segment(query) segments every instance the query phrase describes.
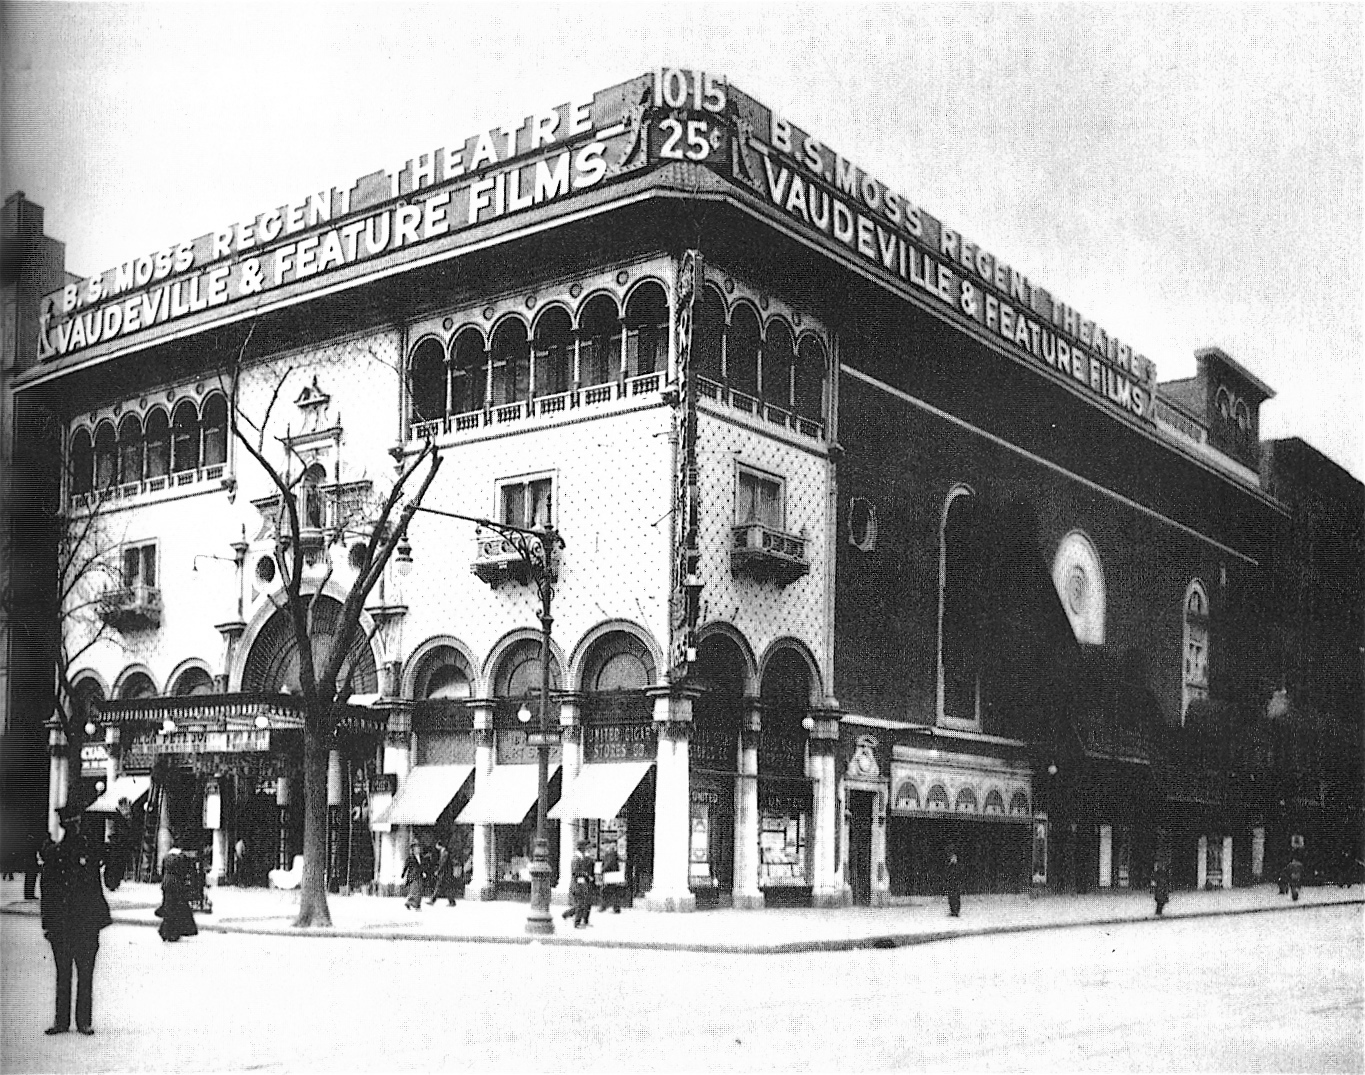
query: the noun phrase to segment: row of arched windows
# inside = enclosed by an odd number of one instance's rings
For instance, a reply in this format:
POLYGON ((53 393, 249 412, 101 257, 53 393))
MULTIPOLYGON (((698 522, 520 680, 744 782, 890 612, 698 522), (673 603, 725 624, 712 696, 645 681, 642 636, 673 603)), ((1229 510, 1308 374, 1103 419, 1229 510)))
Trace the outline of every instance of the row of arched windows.
POLYGON ((448 345, 435 337, 422 338, 412 349, 408 366, 412 422, 418 423, 605 384, 662 371, 667 365, 669 313, 666 293, 660 283, 645 280, 632 291, 623 314, 613 295, 596 294, 581 304, 576 323, 568 308, 558 303, 548 304, 530 325, 515 313, 501 319, 487 338, 478 326, 468 325, 455 332, 448 345))
POLYGON ((731 390, 816 422, 823 421, 827 358, 824 346, 815 334, 807 331, 798 338, 792 327, 782 316, 773 316, 764 322, 757 308, 746 299, 737 300, 728 312, 720 290, 709 284, 703 288, 695 316, 692 355, 694 366, 700 376, 724 385, 731 390))
POLYGON ((81 426, 72 437, 69 455, 70 494, 77 495, 227 463, 228 406, 224 394, 214 392, 205 398, 201 409, 191 398, 182 399, 169 416, 162 406, 153 406, 143 418, 134 413, 125 414, 116 425, 110 418, 100 421, 93 432, 81 426))

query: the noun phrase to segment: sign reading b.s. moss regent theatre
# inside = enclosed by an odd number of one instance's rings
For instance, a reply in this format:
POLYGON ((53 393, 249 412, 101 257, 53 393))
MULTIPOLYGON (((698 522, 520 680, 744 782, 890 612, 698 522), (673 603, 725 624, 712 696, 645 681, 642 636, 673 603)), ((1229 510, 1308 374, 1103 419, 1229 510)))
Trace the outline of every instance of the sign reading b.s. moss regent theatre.
POLYGON ((816 242, 859 259, 896 287, 927 296, 953 318, 969 320, 1029 360, 1084 386, 1115 409, 1151 421, 1155 370, 1148 360, 1008 265, 724 80, 702 72, 665 68, 597 93, 420 154, 391 170, 377 171, 346 187, 321 190, 185 242, 131 258, 121 265, 46 296, 41 310, 39 356, 50 361, 209 309, 224 307, 385 255, 439 248, 463 230, 540 205, 562 202, 623 176, 672 160, 706 166, 775 208, 816 242))

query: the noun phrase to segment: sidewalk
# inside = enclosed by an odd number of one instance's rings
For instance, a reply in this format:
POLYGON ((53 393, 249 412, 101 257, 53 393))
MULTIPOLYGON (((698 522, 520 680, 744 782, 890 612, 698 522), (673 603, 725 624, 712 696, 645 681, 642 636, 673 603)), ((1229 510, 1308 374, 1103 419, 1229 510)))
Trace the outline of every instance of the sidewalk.
MULTIPOLYGON (((774 953, 907 946, 958 937, 1154 920, 1152 899, 1146 892, 1109 892, 1078 896, 966 895, 960 919, 948 916, 945 899, 917 898, 909 905, 886 908, 711 910, 687 914, 664 914, 628 909, 618 914, 593 912, 589 929, 576 931, 553 907, 555 934, 536 938, 525 933, 526 903, 460 901, 456 907, 424 904, 419 913, 406 909, 402 897, 329 896, 333 930, 295 930, 291 924, 297 905, 297 893, 224 887, 210 889, 214 913, 195 915, 201 931, 276 934, 303 937, 338 937, 495 943, 532 943, 705 952, 774 953)), ((1301 910, 1328 905, 1365 905, 1365 888, 1304 887, 1298 904, 1279 894, 1273 883, 1227 891, 1175 892, 1165 914, 1166 919, 1301 910)), ((106 893, 115 922, 154 926, 160 921, 152 914, 160 899, 158 886, 125 882, 116 893, 106 893)), ((38 903, 23 901, 21 880, 0 882, 0 914, 38 915, 38 903)))

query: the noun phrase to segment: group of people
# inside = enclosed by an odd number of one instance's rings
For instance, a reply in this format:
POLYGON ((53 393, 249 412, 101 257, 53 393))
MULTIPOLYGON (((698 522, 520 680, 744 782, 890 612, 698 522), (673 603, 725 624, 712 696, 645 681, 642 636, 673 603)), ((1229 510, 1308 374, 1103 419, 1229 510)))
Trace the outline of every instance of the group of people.
POLYGON ((624 869, 616 846, 609 845, 600 863, 593 854, 593 844, 584 839, 579 844, 571 865, 571 882, 569 892, 569 907, 561 914, 564 919, 572 918, 575 929, 589 927, 591 909, 596 901, 603 914, 610 906, 614 913, 620 913, 626 892, 624 869))
POLYGON ((403 874, 406 897, 405 907, 420 911, 424 898, 432 905, 444 897, 452 907, 456 905, 458 895, 462 893, 465 876, 465 863, 457 856, 452 840, 438 836, 433 847, 415 840, 410 847, 403 874))

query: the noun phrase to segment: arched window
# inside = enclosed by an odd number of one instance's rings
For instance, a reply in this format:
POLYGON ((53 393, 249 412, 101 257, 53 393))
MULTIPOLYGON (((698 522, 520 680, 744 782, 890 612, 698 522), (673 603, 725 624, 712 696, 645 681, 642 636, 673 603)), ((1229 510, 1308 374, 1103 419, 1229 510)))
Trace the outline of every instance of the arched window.
POLYGON ((193 696, 210 694, 214 693, 214 685, 211 677, 204 669, 197 667, 191 667, 182 672, 173 685, 171 693, 175 696, 193 696))
POLYGON ((192 401, 185 399, 178 404, 173 412, 171 453, 172 459, 172 469, 176 474, 195 470, 199 464, 198 456, 199 446, 199 419, 197 411, 192 401))
POLYGON ((117 482, 117 458, 115 429, 112 422, 104 421, 97 426, 94 444, 94 488, 102 490, 112 487, 117 482))
POLYGON ((72 495, 81 495, 89 492, 92 488, 94 476, 94 452, 89 431, 84 428, 79 428, 72 439, 69 457, 69 471, 70 491, 72 495))
POLYGON ((1209 679, 1208 670, 1210 642, 1208 597, 1202 583, 1197 578, 1189 584, 1185 593, 1183 611, 1182 706, 1180 724, 1184 724, 1190 704, 1197 700, 1207 699, 1209 692, 1209 679))
POLYGON ((581 313, 579 333, 580 347, 579 357, 581 385, 588 386, 610 383, 621 377, 621 326, 618 310, 613 299, 605 295, 596 295, 586 304, 581 313))
POLYGON ((1077 641, 1085 644, 1102 645, 1105 640, 1106 592, 1103 570, 1098 554, 1090 540, 1081 531, 1072 531, 1062 539, 1055 554, 1052 570, 1054 584, 1077 641))
POLYGON ((1009 811, 1012 816, 1026 816, 1030 813, 1028 798, 1026 794, 1022 791, 1016 791, 1011 795, 1009 811))
POLYGON ((920 791, 912 780, 903 780, 897 787, 893 803, 893 808, 900 811, 918 811, 921 807, 920 791))
POLYGON ((170 428, 167 412, 160 407, 155 407, 147 415, 145 426, 145 471, 148 478, 163 478, 169 473, 170 461, 170 428))
POLYGON ((325 513, 321 486, 325 479, 325 470, 322 465, 314 463, 306 469, 300 483, 300 496, 299 500, 300 526, 306 529, 320 530, 324 524, 325 513))
POLYGON ((450 378, 451 414, 457 415, 483 410, 486 401, 487 385, 485 343, 477 328, 469 327, 460 331, 451 344, 450 378))
POLYGON ((573 344, 571 319, 567 311, 559 306, 551 306, 541 313, 536 322, 534 336, 536 397, 558 395, 572 389, 573 373, 573 344))
POLYGON ((969 787, 962 787, 957 794, 954 806, 957 812, 978 813, 978 800, 974 790, 969 787))
POLYGON ((79 721, 82 717, 89 720, 92 715, 92 709, 93 703, 102 702, 105 696, 99 681, 93 678, 83 678, 73 685, 75 715, 79 721))
POLYGON ((1249 433, 1251 429, 1251 421, 1249 409, 1245 401, 1241 399, 1237 399, 1234 410, 1236 423, 1240 432, 1244 434, 1249 433))
POLYGON ((761 346, 760 326, 757 311, 750 305, 744 302, 737 304, 731 315, 731 320, 726 336, 726 359, 728 384, 731 389, 755 398, 758 393, 758 371, 761 346))
POLYGON ((926 800, 926 808, 930 810, 941 810, 945 811, 949 809, 949 801, 946 789, 942 784, 935 784, 930 787, 926 800))
POLYGON ((583 681, 585 690, 592 692, 627 690, 642 690, 652 684, 654 676, 654 663, 647 647, 635 636, 625 632, 614 632, 597 642, 586 664, 583 681))
POLYGON ((141 423, 136 415, 130 413, 124 416, 119 425, 117 441, 118 455, 118 483, 124 484, 141 482, 143 470, 143 444, 141 423))
POLYGON ((212 466, 225 464, 227 460, 227 430, 228 423, 227 402, 225 396, 220 393, 213 393, 207 397, 203 409, 203 465, 212 466))
POLYGON ((133 672, 123 681, 118 692, 120 700, 135 700, 154 697, 156 693, 154 684, 148 675, 141 672, 133 672))
MULTIPOLYGON (((514 644, 500 661, 495 679, 495 697, 516 698, 539 692, 541 682, 540 641, 527 639, 514 644)), ((559 668, 553 652, 550 656, 550 682, 552 690, 560 688, 559 668)))
POLYGON ((669 318, 667 298, 662 286, 653 280, 640 285, 629 297, 626 312, 627 344, 627 376, 639 376, 663 370, 667 364, 669 318))
POLYGON ((960 485, 950 492, 945 505, 940 538, 940 646, 939 695, 941 713, 945 718, 976 723, 980 716, 983 588, 985 557, 976 496, 960 485))
POLYGON ((425 656, 415 678, 414 693, 417 699, 461 699, 470 697, 472 689, 472 676, 463 655, 450 646, 439 646, 425 656))
POLYGON ((995 816, 1005 815, 1006 811, 1003 795, 999 790, 993 789, 987 793, 984 801, 983 814, 995 816))
POLYGON ((723 355, 725 324, 725 305, 720 293, 716 288, 708 285, 703 288, 694 310, 691 362, 697 374, 720 384, 724 379, 723 355))
POLYGON ((808 665, 799 652, 791 648, 782 648, 769 659, 764 670, 760 686, 760 693, 763 709, 759 748, 759 775, 804 776, 804 760, 799 744, 803 744, 806 735, 803 723, 811 705, 811 673, 808 665))
POLYGON ((824 347, 816 337, 808 335, 800 340, 794 379, 794 409, 798 415, 811 421, 822 422, 824 414, 824 388, 826 376, 826 356, 824 347))
MULTIPOLYGON (((271 615, 256 637, 244 663, 240 690, 246 692, 298 694, 300 688, 300 659, 291 616, 288 610, 281 608, 271 615)), ((315 669, 320 668, 333 642, 342 609, 340 602, 324 595, 312 600, 311 646, 315 669)), ((355 694, 369 694, 379 689, 373 650, 363 630, 354 632, 345 669, 355 668, 350 683, 355 694)))
POLYGON ((517 317, 509 317, 502 322, 494 332, 491 348, 493 390, 492 401, 495 407, 527 399, 529 394, 530 358, 530 348, 525 324, 517 317))
POLYGON ((1231 397, 1228 391, 1225 387, 1220 387, 1216 393, 1215 402, 1216 410, 1220 416, 1225 422, 1231 420, 1232 416, 1232 402, 1231 397))
POLYGON ((762 396, 765 403, 787 410, 792 409, 792 380, 795 355, 793 335, 785 321, 776 318, 768 323, 763 349, 761 378, 762 396))
POLYGON ((441 419, 446 413, 447 379, 445 350, 440 341, 433 337, 427 337, 420 342, 413 351, 409 362, 409 388, 412 424, 441 419))

